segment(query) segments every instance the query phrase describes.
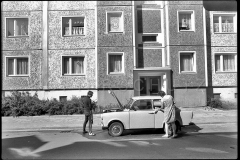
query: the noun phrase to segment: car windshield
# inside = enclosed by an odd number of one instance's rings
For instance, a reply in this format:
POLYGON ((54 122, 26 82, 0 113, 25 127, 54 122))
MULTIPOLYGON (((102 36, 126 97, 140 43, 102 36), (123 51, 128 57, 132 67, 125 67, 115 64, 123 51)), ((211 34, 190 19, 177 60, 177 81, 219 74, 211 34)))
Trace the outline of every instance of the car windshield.
POLYGON ((131 104, 133 103, 133 99, 131 98, 128 103, 124 106, 124 108, 129 109, 130 109, 131 104))

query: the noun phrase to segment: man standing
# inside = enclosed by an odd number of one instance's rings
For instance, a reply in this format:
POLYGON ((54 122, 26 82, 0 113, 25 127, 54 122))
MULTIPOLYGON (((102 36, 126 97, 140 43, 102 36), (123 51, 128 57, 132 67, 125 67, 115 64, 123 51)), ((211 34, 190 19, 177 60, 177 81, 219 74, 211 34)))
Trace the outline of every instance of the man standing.
POLYGON ((91 136, 95 136, 95 135, 92 131, 92 123, 93 119, 91 118, 93 118, 92 113, 92 103, 90 98, 93 96, 93 92, 92 91, 88 91, 88 92, 87 96, 84 96, 80 99, 82 99, 84 109, 85 119, 83 126, 83 131, 84 135, 86 133, 88 133, 86 130, 86 124, 89 122, 89 135, 91 136))

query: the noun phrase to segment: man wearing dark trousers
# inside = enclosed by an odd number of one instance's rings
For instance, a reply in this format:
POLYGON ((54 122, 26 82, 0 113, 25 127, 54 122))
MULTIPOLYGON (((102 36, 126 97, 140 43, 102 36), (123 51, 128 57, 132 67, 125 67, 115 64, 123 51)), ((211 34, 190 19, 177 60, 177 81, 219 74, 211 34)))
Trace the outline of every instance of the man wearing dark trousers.
POLYGON ((92 120, 93 122, 92 116, 93 118, 92 113, 92 103, 90 98, 93 96, 93 92, 92 91, 88 91, 88 92, 87 96, 82 96, 82 98, 81 98, 83 103, 85 118, 85 120, 83 126, 83 131, 84 135, 86 133, 88 133, 86 130, 86 124, 89 123, 89 130, 89 135, 94 136, 96 135, 92 132, 92 120))

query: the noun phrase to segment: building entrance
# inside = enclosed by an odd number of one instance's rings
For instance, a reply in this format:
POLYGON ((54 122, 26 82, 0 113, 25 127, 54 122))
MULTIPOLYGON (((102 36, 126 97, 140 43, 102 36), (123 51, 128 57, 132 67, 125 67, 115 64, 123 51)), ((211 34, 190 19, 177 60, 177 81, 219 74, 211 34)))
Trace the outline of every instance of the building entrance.
POLYGON ((161 76, 141 76, 140 79, 140 96, 151 95, 158 95, 158 93, 161 89, 161 84, 162 86, 161 80, 161 76))

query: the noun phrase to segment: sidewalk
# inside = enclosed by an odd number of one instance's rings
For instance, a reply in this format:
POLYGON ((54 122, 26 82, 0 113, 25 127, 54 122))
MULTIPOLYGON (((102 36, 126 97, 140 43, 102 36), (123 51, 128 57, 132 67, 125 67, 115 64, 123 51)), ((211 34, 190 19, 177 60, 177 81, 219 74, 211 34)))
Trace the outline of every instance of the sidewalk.
MULTIPOLYGON (((43 115, 45 116, 35 116, 31 117, 23 116, 18 118, 8 117, 2 117, 2 131, 31 131, 52 130, 67 130, 71 129, 78 130, 82 131, 82 127, 84 119, 84 115, 61 115, 49 116, 43 115)), ((215 124, 215 127, 223 123, 229 126, 228 124, 232 124, 235 129, 234 125, 235 126, 236 124, 236 131, 237 129, 237 110, 206 110, 202 107, 198 107, 194 108, 181 108, 179 109, 186 110, 192 110, 194 115, 193 118, 192 122, 197 126, 203 127, 203 126, 215 124)), ((94 118, 93 130, 99 130, 101 129, 101 125, 100 114, 96 114, 95 113, 94 118)))

